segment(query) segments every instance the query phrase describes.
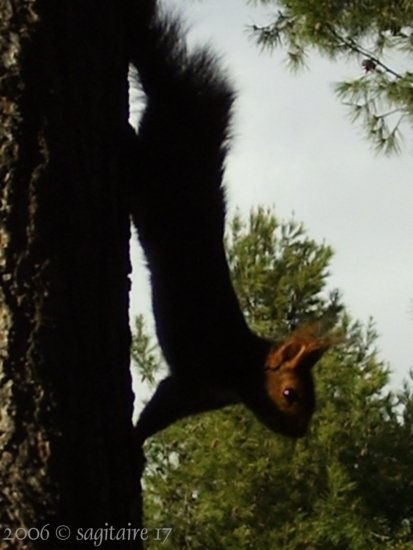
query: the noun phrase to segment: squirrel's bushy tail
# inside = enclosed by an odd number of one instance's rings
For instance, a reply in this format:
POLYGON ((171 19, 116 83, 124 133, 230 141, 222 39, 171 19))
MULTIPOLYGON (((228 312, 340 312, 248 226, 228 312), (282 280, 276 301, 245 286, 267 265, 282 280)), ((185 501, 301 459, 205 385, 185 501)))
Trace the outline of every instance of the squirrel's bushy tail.
POLYGON ((130 18, 131 23, 129 45, 129 60, 138 72, 138 84, 146 95, 146 105, 139 126, 138 136, 140 145, 138 170, 141 189, 140 206, 141 213, 135 217, 136 226, 142 227, 140 235, 145 240, 145 231, 153 228, 147 212, 158 219, 173 220, 175 233, 183 231, 183 227, 179 228, 179 219, 192 227, 195 234, 202 233, 202 239, 222 240, 225 212, 225 203, 221 186, 230 131, 231 110, 234 99, 234 92, 225 74, 220 68, 216 57, 208 48, 199 48, 190 52, 187 47, 185 34, 178 19, 172 16, 163 16, 155 0, 135 0, 132 7, 135 11, 130 18))
POLYGON ((185 33, 180 22, 176 17, 163 15, 155 0, 143 0, 135 3, 137 27, 130 29, 130 62, 137 69, 141 86, 147 97, 148 103, 167 104, 168 108, 180 113, 183 121, 196 112, 200 119, 198 126, 205 132, 205 121, 209 121, 209 126, 215 128, 217 138, 226 140, 228 136, 229 118, 234 96, 233 91, 226 77, 218 66, 216 57, 206 48, 199 48, 190 53, 187 47, 185 33))

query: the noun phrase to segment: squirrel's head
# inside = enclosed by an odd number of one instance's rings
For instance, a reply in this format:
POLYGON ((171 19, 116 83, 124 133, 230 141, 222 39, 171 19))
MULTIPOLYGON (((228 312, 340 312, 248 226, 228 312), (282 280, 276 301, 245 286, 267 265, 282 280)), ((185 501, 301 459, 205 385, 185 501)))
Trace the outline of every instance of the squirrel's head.
POLYGON ((259 387, 256 391, 251 391, 251 398, 247 404, 262 422, 273 431, 292 437, 300 437, 305 435, 315 407, 315 394, 311 369, 334 342, 331 337, 318 337, 312 328, 307 327, 296 331, 285 341, 271 347, 265 361, 263 375, 260 376, 259 387))

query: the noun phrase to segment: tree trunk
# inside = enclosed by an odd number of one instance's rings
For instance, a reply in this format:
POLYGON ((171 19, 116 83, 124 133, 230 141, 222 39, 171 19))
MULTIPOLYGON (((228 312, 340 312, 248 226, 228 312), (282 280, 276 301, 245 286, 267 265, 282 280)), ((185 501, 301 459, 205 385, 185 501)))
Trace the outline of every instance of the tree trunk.
POLYGON ((97 548, 93 541, 79 540, 86 529, 106 528, 106 540, 99 548, 140 548, 138 540, 110 542, 109 528, 140 528, 140 500, 139 471, 142 466, 140 451, 133 444, 131 417, 133 400, 129 368, 128 292, 129 288, 129 216, 122 202, 122 139, 128 114, 127 61, 124 42, 125 4, 123 0, 4 0, 0 3, 1 69, 1 225, 0 398, 0 548, 97 548))

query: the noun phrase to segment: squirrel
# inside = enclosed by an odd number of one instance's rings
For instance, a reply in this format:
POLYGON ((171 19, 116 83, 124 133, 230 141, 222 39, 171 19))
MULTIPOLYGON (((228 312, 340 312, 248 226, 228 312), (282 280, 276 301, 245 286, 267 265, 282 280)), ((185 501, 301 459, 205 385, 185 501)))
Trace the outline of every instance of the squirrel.
POLYGON ((216 56, 204 47, 189 53, 180 22, 175 18, 162 16, 155 0, 141 0, 137 5, 138 28, 134 28, 133 51, 129 52, 131 66, 136 68, 140 85, 146 97, 146 105, 134 140, 137 182, 132 182, 129 205, 150 272, 153 308, 158 341, 171 373, 161 382, 141 414, 136 427, 137 438, 142 441, 183 417, 243 402, 269 430, 291 437, 302 437, 306 432, 316 403, 311 369, 330 346, 330 339, 313 328, 294 331, 285 341, 271 342, 253 333, 246 323, 232 284, 224 247, 225 195, 222 181, 230 137, 231 115, 235 94, 227 77, 220 69, 216 56))

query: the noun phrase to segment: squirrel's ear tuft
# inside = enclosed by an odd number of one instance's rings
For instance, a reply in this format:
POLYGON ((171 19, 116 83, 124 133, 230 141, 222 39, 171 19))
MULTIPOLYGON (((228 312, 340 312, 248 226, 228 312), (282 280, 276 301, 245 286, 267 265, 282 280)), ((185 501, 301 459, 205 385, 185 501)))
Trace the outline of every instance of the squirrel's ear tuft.
POLYGON ((286 342, 280 345, 275 345, 270 352, 268 356, 266 364, 266 368, 270 370, 277 370, 284 365, 287 366, 293 367, 296 360, 301 355, 303 350, 303 346, 301 342, 291 339, 286 342))
POLYGON ((281 347, 279 351, 280 357, 282 362, 291 361, 301 353, 303 347, 301 343, 293 340, 288 342, 281 347))
POLYGON ((335 334, 325 335, 321 336, 319 333, 319 325, 311 325, 296 330, 284 343, 276 345, 273 347, 267 359, 266 368, 270 370, 277 370, 283 366, 290 369, 303 368, 309 369, 313 367, 327 350, 341 341, 341 338, 335 334))
POLYGON ((302 350, 293 361, 294 364, 292 366, 295 368, 303 368, 310 369, 320 360, 322 356, 328 348, 323 342, 314 341, 314 342, 304 345, 302 350))

